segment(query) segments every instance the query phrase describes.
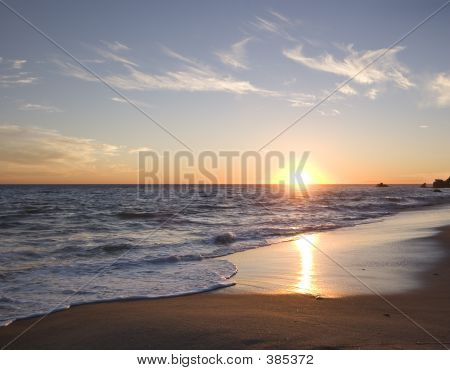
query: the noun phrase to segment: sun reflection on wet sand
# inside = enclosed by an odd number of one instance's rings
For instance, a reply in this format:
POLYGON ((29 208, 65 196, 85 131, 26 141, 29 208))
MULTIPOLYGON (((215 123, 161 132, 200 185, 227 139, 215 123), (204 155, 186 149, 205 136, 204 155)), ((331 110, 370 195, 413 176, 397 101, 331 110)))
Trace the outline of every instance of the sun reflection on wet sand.
POLYGON ((298 283, 296 285, 296 291, 300 293, 313 293, 315 289, 313 280, 314 264, 314 248, 311 243, 315 244, 318 240, 318 234, 311 234, 307 235, 303 235, 295 241, 296 247, 298 248, 300 260, 300 266, 298 283))

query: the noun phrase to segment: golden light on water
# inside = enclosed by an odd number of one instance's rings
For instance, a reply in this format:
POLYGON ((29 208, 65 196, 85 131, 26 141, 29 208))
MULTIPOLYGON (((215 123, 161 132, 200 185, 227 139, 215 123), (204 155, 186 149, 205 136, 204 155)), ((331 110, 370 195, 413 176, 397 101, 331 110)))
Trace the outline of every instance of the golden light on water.
POLYGON ((295 241, 296 247, 298 248, 300 260, 299 273, 299 277, 298 282, 296 286, 296 290, 300 293, 312 293, 314 290, 314 285, 312 277, 314 270, 314 247, 310 243, 315 244, 318 239, 318 234, 311 234, 309 235, 303 235, 295 241))

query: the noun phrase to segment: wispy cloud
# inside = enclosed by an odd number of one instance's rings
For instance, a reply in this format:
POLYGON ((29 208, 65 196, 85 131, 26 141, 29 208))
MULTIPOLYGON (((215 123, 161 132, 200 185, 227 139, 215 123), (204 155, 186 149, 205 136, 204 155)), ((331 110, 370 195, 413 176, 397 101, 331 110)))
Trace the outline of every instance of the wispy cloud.
POLYGON ((250 22, 250 25, 261 31, 267 32, 281 37, 289 41, 298 41, 289 33, 288 29, 292 27, 293 23, 285 16, 277 12, 273 11, 269 11, 269 18, 265 17, 256 16, 254 21, 250 22))
POLYGON ((286 96, 286 100, 290 103, 292 107, 309 107, 313 105, 317 101, 317 97, 316 96, 312 94, 298 93, 287 93, 286 96))
POLYGON ((357 95, 357 91, 350 85, 349 84, 342 86, 339 90, 339 92, 343 94, 348 96, 357 95))
POLYGON ((92 64, 101 64, 105 63, 105 60, 103 59, 94 58, 92 59, 81 59, 82 64, 83 63, 92 64))
MULTIPOLYGON (((198 92, 207 91, 225 92, 237 94, 257 94, 265 96, 279 96, 277 92, 257 87, 248 81, 236 79, 230 75, 225 75, 217 72, 209 66, 195 61, 167 48, 164 49, 166 54, 181 61, 185 62, 180 69, 170 71, 160 74, 149 73, 139 69, 135 63, 130 63, 120 58, 112 58, 111 60, 118 63, 125 69, 126 73, 119 73, 103 75, 102 78, 115 87, 125 90, 147 91, 156 90, 164 90, 198 92)), ((55 61, 63 73, 70 76, 87 81, 97 81, 97 79, 79 67, 71 63, 59 61, 55 61)))
POLYGON ((198 62, 193 59, 187 57, 182 55, 171 49, 163 45, 161 45, 161 48, 164 53, 168 56, 172 58, 192 65, 199 66, 201 63, 198 62))
POLYGON ((288 24, 292 24, 292 22, 285 16, 280 13, 273 10, 269 10, 269 13, 280 21, 285 23, 288 24))
MULTIPOLYGON (((297 92, 276 91, 259 87, 248 81, 237 79, 235 77, 217 72, 210 66, 202 63, 163 46, 162 49, 165 54, 183 63, 180 68, 160 74, 149 73, 123 62, 116 61, 125 69, 126 73, 121 73, 102 75, 103 80, 115 87, 127 91, 148 91, 161 90, 195 92, 223 92, 240 95, 251 94, 280 99, 286 101, 293 107, 311 107, 318 99, 316 95, 297 92)), ((98 80, 79 67, 67 62, 56 61, 62 72, 68 76, 87 81, 96 81, 98 80)), ((110 99, 118 104, 127 102, 118 96, 110 99)), ((132 100, 138 105, 145 106, 149 103, 132 100)), ((348 95, 350 91, 345 90, 348 95)))
POLYGON ((248 81, 238 80, 230 76, 222 75, 208 68, 201 68, 192 66, 188 66, 181 70, 168 72, 159 75, 144 72, 130 66, 126 66, 129 72, 128 74, 106 76, 105 79, 114 86, 126 90, 137 90, 141 91, 152 90, 162 90, 185 91, 195 92, 208 91, 225 92, 239 94, 244 94, 253 93, 263 95, 274 95, 274 92, 256 87, 248 81))
POLYGON ((142 151, 151 151, 152 149, 148 147, 139 147, 135 148, 130 148, 128 151, 129 154, 134 154, 138 153, 142 151))
POLYGON ((215 53, 223 63, 237 69, 248 69, 248 65, 246 63, 246 52, 245 48, 247 44, 251 41, 252 37, 247 37, 231 45, 230 50, 224 51, 219 51, 215 53))
POLYGON ((12 61, 12 68, 15 69, 22 69, 25 64, 28 61, 20 59, 17 59, 12 61))
POLYGON ((0 64, 2 64, 3 63, 6 68, 13 69, 17 69, 15 70, 22 69, 24 66, 26 62, 27 64, 27 60, 23 59, 5 59, 2 57, 0 57, 0 64))
POLYGON ((0 123, 0 165, 2 169, 0 176, 0 182, 4 183, 29 182, 55 182, 59 183, 68 182, 78 182, 85 183, 90 181, 107 183, 116 182, 131 182, 135 180, 136 169, 134 165, 135 161, 130 161, 132 154, 140 150, 149 149, 144 147, 140 148, 114 145, 91 139, 65 135, 57 131, 36 127, 28 127, 16 124, 0 123))
POLYGON ((317 57, 309 57, 304 54, 301 45, 291 49, 286 49, 282 52, 286 57, 309 68, 347 77, 353 77, 382 53, 387 53, 370 67, 355 77, 354 81, 363 84, 371 84, 392 81, 400 88, 407 89, 415 85, 408 77, 408 69, 397 60, 396 55, 405 48, 398 46, 390 50, 382 49, 362 51, 356 51, 351 44, 346 47, 347 54, 344 58, 339 60, 332 55, 327 53, 317 57))
POLYGON ((337 116, 341 114, 342 113, 338 110, 336 109, 332 109, 328 111, 321 110, 317 110, 318 113, 322 116, 337 116))
POLYGON ((50 113, 62 112, 62 110, 54 106, 53 106, 38 104, 27 103, 25 104, 20 105, 18 109, 24 111, 40 111, 50 113))
POLYGON ((136 67, 139 67, 136 63, 125 57, 116 53, 100 48, 95 48, 96 52, 104 58, 110 61, 112 61, 129 65, 136 67))
POLYGON ((436 106, 443 107, 450 106, 450 74, 444 73, 440 73, 431 80, 428 85, 428 90, 430 91, 433 102, 436 106))
POLYGON ((283 85, 286 86, 290 86, 296 83, 297 82, 297 78, 293 77, 294 78, 291 78, 287 80, 283 81, 283 85))
MULTIPOLYGON (((102 79, 116 88, 127 91, 151 91, 160 90, 194 92, 224 92, 239 95, 252 94, 284 100, 294 107, 310 107, 318 101, 318 96, 311 94, 295 91, 280 91, 259 87, 248 81, 236 78, 229 74, 220 73, 210 66, 194 59, 183 55, 165 46, 161 46, 163 52, 168 56, 182 63, 179 67, 162 73, 153 73, 145 71, 120 59, 112 59, 122 67, 123 72, 104 74, 100 75, 102 79)), ((97 81, 97 79, 81 68, 68 62, 56 61, 62 72, 68 76, 87 81, 97 81)), ((233 56, 241 55, 243 49, 250 39, 246 38, 233 45, 230 51, 234 51, 233 56)), ((350 86, 345 86, 341 91, 343 95, 356 95, 356 90, 350 86)), ((111 99, 118 103, 125 103, 124 99, 117 97, 111 99)), ((146 105, 145 102, 132 101, 139 105, 146 105)), ((289 85, 297 80, 293 79, 284 85, 289 85)))
POLYGON ((56 131, 33 127, 25 127, 17 125, 2 124, 0 127, 0 162, 12 165, 16 165, 46 169, 70 171, 70 169, 92 165, 101 158, 106 156, 108 157, 117 153, 119 149, 117 146, 101 143, 94 140, 67 136, 61 134, 56 131))
POLYGON ((27 61, 23 59, 13 59, 11 60, 0 57, 0 87, 9 87, 27 85, 37 82, 38 78, 25 71, 20 71, 24 66, 27 61))
POLYGON ((86 81, 98 81, 96 77, 89 73, 79 66, 69 62, 62 61, 58 59, 53 60, 53 62, 58 66, 60 70, 64 75, 86 81))
POLYGON ((20 73, 10 74, 6 74, 0 75, 0 87, 7 87, 18 86, 29 85, 37 81, 39 79, 36 77, 32 76, 28 73, 24 72, 18 72, 20 73))
POLYGON ((380 90, 375 88, 371 88, 366 92, 365 96, 372 100, 375 100, 377 97, 380 91, 380 90))
MULTIPOLYGON (((140 101, 141 100, 130 99, 133 103, 139 106, 148 107, 152 107, 152 105, 146 102, 140 101)), ((111 100, 118 103, 123 104, 128 104, 128 102, 126 100, 119 97, 112 97, 111 100)))
POLYGON ((276 23, 272 22, 268 20, 257 16, 256 19, 256 21, 252 23, 254 26, 261 30, 267 31, 273 33, 279 33, 279 29, 276 23))
POLYGON ((106 41, 102 41, 103 44, 111 50, 116 52, 121 51, 129 50, 130 48, 126 45, 117 41, 111 42, 106 41))

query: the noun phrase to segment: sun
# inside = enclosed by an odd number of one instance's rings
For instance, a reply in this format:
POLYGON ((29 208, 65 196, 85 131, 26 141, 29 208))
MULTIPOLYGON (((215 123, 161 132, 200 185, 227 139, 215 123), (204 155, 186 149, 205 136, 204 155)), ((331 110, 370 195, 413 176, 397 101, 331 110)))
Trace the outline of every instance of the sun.
POLYGON ((299 177, 298 178, 299 181, 301 177, 302 181, 303 179, 303 184, 308 185, 312 184, 313 182, 313 178, 310 173, 306 171, 302 171, 299 175, 301 176, 299 177))
POLYGON ((302 168, 291 166, 289 163, 283 167, 277 168, 273 173, 271 177, 271 184, 282 184, 294 186, 300 186, 304 185, 307 186, 319 184, 326 184, 330 183, 330 178, 317 163, 309 162, 302 168))
POLYGON ((305 171, 307 170, 303 170, 298 172, 293 173, 289 173, 289 170, 288 172, 284 182, 287 184, 292 185, 299 185, 303 184, 305 185, 309 185, 313 182, 313 178, 309 171, 305 171))
POLYGON ((279 171, 274 177, 271 183, 279 184, 281 183, 289 185, 298 185, 302 184, 307 185, 313 184, 315 180, 313 175, 312 175, 310 170, 303 170, 297 173, 296 172, 292 173, 289 168, 284 168, 279 171))

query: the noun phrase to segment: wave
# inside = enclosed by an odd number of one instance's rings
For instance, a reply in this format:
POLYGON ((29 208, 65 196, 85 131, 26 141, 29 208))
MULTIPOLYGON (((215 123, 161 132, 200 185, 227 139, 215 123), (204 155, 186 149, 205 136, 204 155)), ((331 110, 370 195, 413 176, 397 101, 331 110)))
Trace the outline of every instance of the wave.
POLYGON ((203 204, 196 206, 197 209, 212 210, 219 210, 234 209, 238 207, 235 205, 217 204, 203 204))
POLYGON ((164 219, 176 217, 177 213, 171 212, 156 212, 136 211, 124 211, 117 213, 117 217, 121 219, 129 220, 136 219, 155 219, 164 218, 166 218, 164 219))
POLYGON ((3 296, 1 297, 0 298, 0 303, 11 303, 15 302, 11 299, 3 296))
POLYGON ((176 263, 180 262, 197 261, 203 260, 205 258, 209 258, 203 256, 199 254, 193 254, 189 255, 172 255, 163 257, 151 258, 147 259, 147 261, 154 264, 167 263, 176 263))
POLYGON ((120 244, 114 245, 105 245, 96 247, 88 250, 88 252, 102 252, 111 253, 124 252, 131 249, 137 247, 134 245, 124 244, 120 244))
POLYGON ((83 301, 75 302, 69 305, 65 305, 64 307, 54 309, 50 311, 44 311, 11 319, 0 320, 0 327, 5 327, 17 321, 35 318, 50 314, 67 310, 73 307, 78 307, 78 306, 94 304, 118 302, 141 300, 150 300, 166 298, 173 298, 187 296, 197 294, 204 293, 229 287, 236 285, 235 281, 225 283, 217 283, 202 289, 183 292, 182 293, 158 295, 150 295, 148 296, 142 295, 121 297, 108 299, 100 299, 88 301, 83 301))
MULTIPOLYGON (((139 295, 130 295, 104 299, 100 298, 99 299, 75 301, 69 304, 46 311, 37 312, 27 315, 26 314, 11 318, 0 318, 0 327, 5 327, 18 320, 29 319, 62 311, 75 307, 83 305, 125 301, 136 300, 171 298, 186 296, 191 295, 208 292, 229 287, 234 286, 235 282, 229 280, 236 274, 238 270, 236 266, 230 262, 226 262, 234 268, 229 273, 224 276, 220 276, 223 281, 218 281, 197 289, 189 289, 175 293, 139 295)), ((77 295, 78 291, 73 291, 73 296, 77 295)), ((71 294, 69 290, 67 294, 71 294)))
POLYGON ((37 214, 50 213, 61 210, 61 208, 55 206, 49 205, 38 205, 34 206, 25 206, 22 210, 23 213, 32 215, 33 214, 37 214))

